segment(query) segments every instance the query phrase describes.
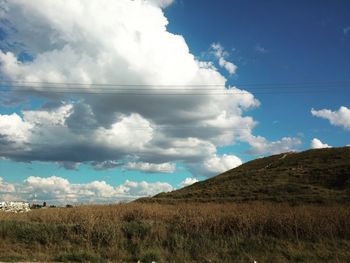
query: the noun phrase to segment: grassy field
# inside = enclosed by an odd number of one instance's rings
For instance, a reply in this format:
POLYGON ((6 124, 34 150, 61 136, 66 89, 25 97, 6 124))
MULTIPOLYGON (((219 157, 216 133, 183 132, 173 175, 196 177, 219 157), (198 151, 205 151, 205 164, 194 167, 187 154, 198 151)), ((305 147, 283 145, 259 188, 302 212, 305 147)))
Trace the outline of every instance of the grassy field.
POLYGON ((257 203, 235 204, 191 203, 171 205, 161 204, 144 204, 138 203, 104 206, 83 206, 72 208, 39 209, 23 214, 0 213, 0 261, 21 261, 25 260, 38 261, 93 262, 147 262, 255 262, 331 262, 350 262, 350 208, 346 205, 336 205, 326 206, 312 205, 294 206, 259 202, 257 203))
POLYGON ((350 204, 350 147, 344 147, 342 148, 316 149, 298 153, 285 153, 258 159, 248 162, 236 168, 204 181, 201 181, 190 186, 168 193, 161 193, 152 198, 145 198, 140 201, 147 202, 152 202, 165 203, 182 201, 213 202, 232 202, 261 201, 278 202, 294 204, 316 203, 321 204, 337 204, 341 203, 346 204, 350 204))
POLYGON ((350 147, 345 147, 276 155, 255 160, 217 176, 170 193, 162 193, 152 198, 145 198, 129 204, 102 206, 82 206, 71 208, 51 208, 34 210, 25 214, 0 213, 0 261, 19 261, 110 262, 182 262, 214 263, 233 262, 318 262, 350 262, 350 147))

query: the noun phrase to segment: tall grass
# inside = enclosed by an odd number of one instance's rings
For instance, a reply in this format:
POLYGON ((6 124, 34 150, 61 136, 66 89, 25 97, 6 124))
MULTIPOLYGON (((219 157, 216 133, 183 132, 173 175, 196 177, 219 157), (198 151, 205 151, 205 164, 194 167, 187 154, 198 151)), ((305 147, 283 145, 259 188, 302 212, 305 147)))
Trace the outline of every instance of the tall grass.
POLYGON ((0 213, 0 260, 29 260, 93 262, 136 262, 140 260, 145 263, 154 261, 159 262, 254 262, 324 262, 350 262, 350 208, 346 206, 322 206, 310 205, 293 207, 288 205, 264 203, 236 204, 183 204, 169 205, 132 203, 128 204, 101 206, 81 206, 73 208, 61 208, 36 210, 23 214, 0 213))

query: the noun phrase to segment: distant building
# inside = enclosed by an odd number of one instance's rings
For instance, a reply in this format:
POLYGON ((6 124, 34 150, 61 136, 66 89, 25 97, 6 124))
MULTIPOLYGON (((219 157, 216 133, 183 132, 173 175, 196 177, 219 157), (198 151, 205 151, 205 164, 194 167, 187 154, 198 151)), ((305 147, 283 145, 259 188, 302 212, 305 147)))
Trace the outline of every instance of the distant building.
POLYGON ((1 201, 0 204, 0 211, 10 212, 19 213, 26 212, 30 211, 29 203, 25 202, 12 201, 8 202, 4 201, 1 201))

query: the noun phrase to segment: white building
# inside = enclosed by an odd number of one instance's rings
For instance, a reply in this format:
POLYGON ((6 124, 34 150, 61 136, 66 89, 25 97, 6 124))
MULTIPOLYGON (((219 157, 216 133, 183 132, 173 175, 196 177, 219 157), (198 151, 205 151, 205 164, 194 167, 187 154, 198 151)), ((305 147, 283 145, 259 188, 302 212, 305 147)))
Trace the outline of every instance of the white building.
POLYGON ((27 212, 30 211, 29 203, 23 202, 11 201, 9 202, 4 201, 0 202, 0 211, 11 212, 19 213, 23 212, 27 212))

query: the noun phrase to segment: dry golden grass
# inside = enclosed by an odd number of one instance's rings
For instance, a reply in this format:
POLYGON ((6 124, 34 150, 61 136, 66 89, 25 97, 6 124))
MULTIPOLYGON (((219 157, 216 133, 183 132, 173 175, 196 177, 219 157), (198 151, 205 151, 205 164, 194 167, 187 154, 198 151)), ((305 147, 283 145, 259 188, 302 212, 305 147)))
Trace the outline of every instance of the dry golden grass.
POLYGON ((261 203, 235 204, 236 203, 218 204, 211 203, 207 204, 192 203, 171 205, 131 203, 105 206, 81 206, 73 208, 52 208, 36 210, 23 214, 0 213, 0 260, 15 260, 26 259, 70 261, 92 261, 135 262, 140 259, 147 263, 155 260, 159 262, 248 262, 253 258, 259 262, 345 262, 350 259, 350 208, 344 205, 326 206, 307 205, 295 207, 283 204, 261 203))

